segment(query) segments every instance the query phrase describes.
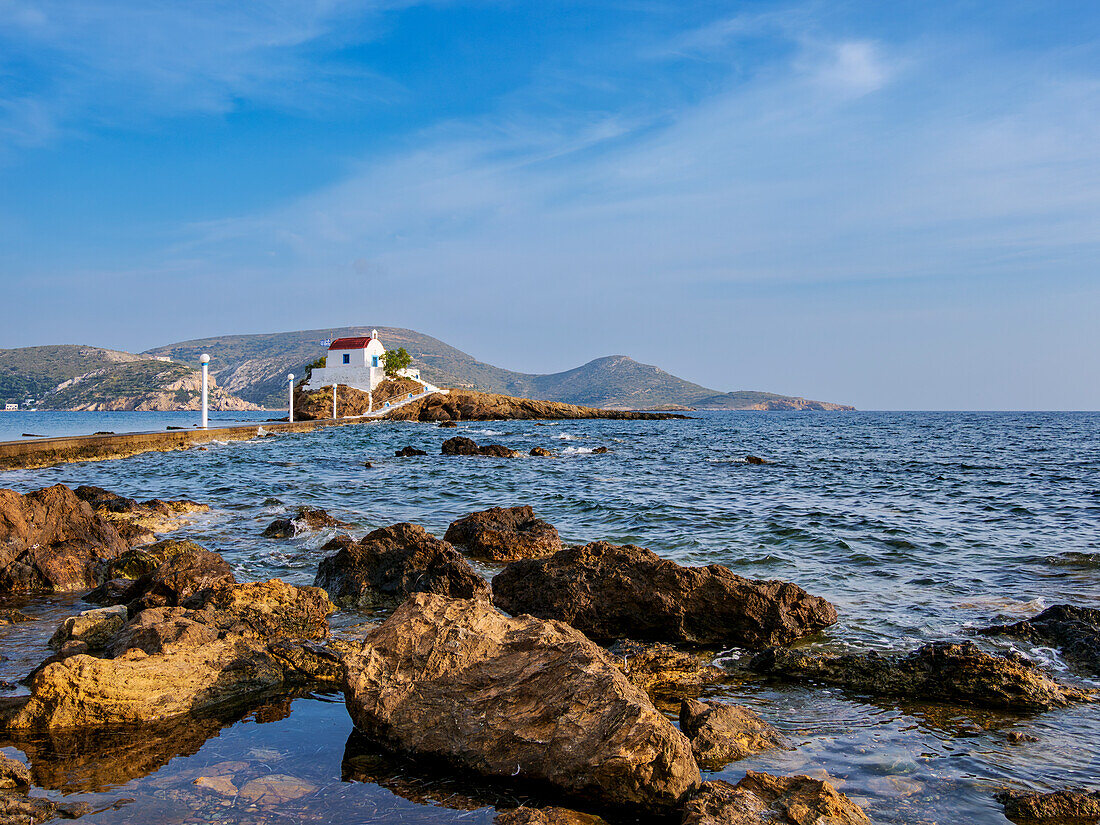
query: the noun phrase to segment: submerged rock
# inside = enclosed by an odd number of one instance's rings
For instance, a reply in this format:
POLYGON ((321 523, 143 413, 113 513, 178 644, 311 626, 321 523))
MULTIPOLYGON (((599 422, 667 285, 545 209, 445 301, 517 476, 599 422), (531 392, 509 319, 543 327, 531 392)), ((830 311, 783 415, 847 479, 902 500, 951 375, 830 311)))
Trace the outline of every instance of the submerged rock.
POLYGON ((156 541, 156 535, 176 530, 188 514, 209 511, 209 506, 188 500, 170 500, 152 499, 140 502, 97 487, 84 485, 75 489, 77 497, 89 503, 95 511, 113 525, 125 541, 131 545, 147 544, 156 541))
POLYGON ((610 661, 605 652, 573 629, 527 616, 508 618, 483 601, 416 594, 366 637, 361 652, 347 657, 346 705, 358 729, 370 739, 398 751, 445 760, 459 768, 491 777, 548 784, 563 793, 601 803, 658 812, 672 811, 701 781, 686 739, 610 661))
POLYGON ((0 752, 0 789, 25 788, 31 786, 31 776, 29 768, 20 762, 0 752))
POLYGON ((395 457, 409 457, 426 456, 428 452, 409 446, 407 446, 395 452, 395 457))
POLYGON ((625 637, 644 640, 736 645, 752 649, 785 644, 837 622, 836 611, 825 599, 811 595, 797 585, 780 581, 761 581, 742 578, 723 566, 685 567, 663 559, 645 548, 599 542, 567 548, 548 558, 513 562, 493 579, 494 602, 505 611, 564 621, 600 641, 625 637))
POLYGON ((1049 823, 1053 825, 1083 825, 1100 821, 1100 791, 1087 791, 1063 790, 1047 793, 1039 793, 1008 790, 1000 793, 996 797, 1004 806, 1006 818, 1025 825, 1036 823, 1049 823))
POLYGON ((869 695, 918 700, 960 703, 1019 711, 1040 711, 1089 698, 1085 692, 1057 683, 1027 659, 1018 655, 994 655, 984 652, 972 642, 953 643, 938 642, 926 645, 907 655, 885 655, 876 653, 832 655, 814 654, 796 650, 770 649, 755 656, 749 664, 750 670, 773 677, 833 685, 869 695))
POLYGON ((536 446, 530 450, 529 455, 536 457, 553 457, 553 453, 549 450, 545 448, 536 446))
POLYGON ((115 528, 63 484, 21 495, 13 490, 0 489, 0 593, 66 592, 86 590, 97 585, 97 572, 102 562, 112 559, 127 549, 127 545, 115 528))
POLYGON ((452 523, 446 532, 444 540, 463 547, 469 555, 496 561, 512 561, 518 559, 548 556, 563 549, 557 530, 549 523, 536 517, 531 506, 505 508, 497 507, 471 514, 452 523))
POLYGON ((490 593, 488 584, 453 546, 429 534, 420 525, 401 523, 373 531, 358 542, 346 536, 338 536, 321 549, 328 554, 320 563, 314 585, 325 589, 336 604, 365 607, 391 604, 402 601, 411 593, 428 592, 459 598, 488 598, 490 593))
POLYGON ((630 640, 619 640, 609 650, 614 662, 624 673, 630 681, 651 695, 695 690, 704 685, 722 682, 729 678, 728 671, 696 656, 662 643, 643 643, 630 640))
POLYGON ((0 625, 4 625, 32 621, 37 619, 14 608, 0 608, 0 625))
POLYGON ((442 446, 442 455, 455 456, 483 456, 512 458, 521 455, 516 451, 499 444, 480 446, 474 441, 468 437, 456 436, 445 441, 442 446))
POLYGON ((762 458, 752 455, 747 455, 744 461, 748 464, 755 465, 762 465, 772 463, 762 458))
POLYGON ((717 770, 729 763, 772 748, 790 748, 789 744, 782 734, 747 708, 731 704, 684 699, 681 704, 679 717, 681 731, 689 738, 697 763, 704 769, 717 770))
POLYGON ((736 786, 722 781, 707 781, 684 807, 682 825, 869 825, 870 820, 858 806, 828 783, 805 776, 781 777, 750 770, 736 786))
POLYGON ((1034 644, 1058 647, 1065 659, 1095 675, 1100 675, 1100 610, 1063 604, 1051 607, 1031 619, 1008 625, 995 625, 979 631, 988 635, 1004 635, 1030 642, 1034 644))

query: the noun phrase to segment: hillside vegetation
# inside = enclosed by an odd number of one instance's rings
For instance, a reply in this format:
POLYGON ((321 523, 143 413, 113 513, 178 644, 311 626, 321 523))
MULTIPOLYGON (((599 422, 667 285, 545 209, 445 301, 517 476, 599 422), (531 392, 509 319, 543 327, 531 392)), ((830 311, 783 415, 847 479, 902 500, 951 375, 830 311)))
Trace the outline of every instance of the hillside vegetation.
POLYGON ((14 349, 0 349, 0 401, 21 402, 28 398, 39 399, 65 381, 116 364, 147 360, 148 356, 83 345, 49 345, 14 349))

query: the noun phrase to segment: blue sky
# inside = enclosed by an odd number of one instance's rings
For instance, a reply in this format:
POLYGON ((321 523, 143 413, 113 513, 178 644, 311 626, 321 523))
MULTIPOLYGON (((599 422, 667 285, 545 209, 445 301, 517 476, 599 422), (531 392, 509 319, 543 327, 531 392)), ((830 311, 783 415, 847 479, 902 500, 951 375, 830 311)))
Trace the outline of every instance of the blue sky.
POLYGON ((495 2, 168 2, 0 0, 0 282, 5 308, 0 347, 83 342, 132 350, 207 335, 368 324, 415 327, 500 366, 535 372, 565 370, 599 355, 625 354, 717 389, 764 389, 880 409, 1099 409, 1100 397, 1100 6, 1093 2, 495 2))

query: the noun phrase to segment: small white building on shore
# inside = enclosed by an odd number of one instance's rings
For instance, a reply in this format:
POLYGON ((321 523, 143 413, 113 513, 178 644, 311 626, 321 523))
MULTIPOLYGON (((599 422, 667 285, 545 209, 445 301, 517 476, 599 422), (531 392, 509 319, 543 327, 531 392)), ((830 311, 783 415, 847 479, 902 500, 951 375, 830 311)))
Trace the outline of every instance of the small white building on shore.
POLYGON ((328 349, 325 367, 313 369, 309 380, 303 389, 310 391, 335 384, 372 392, 385 377, 384 363, 385 349, 378 339, 377 329, 368 337, 346 337, 333 340, 328 349))

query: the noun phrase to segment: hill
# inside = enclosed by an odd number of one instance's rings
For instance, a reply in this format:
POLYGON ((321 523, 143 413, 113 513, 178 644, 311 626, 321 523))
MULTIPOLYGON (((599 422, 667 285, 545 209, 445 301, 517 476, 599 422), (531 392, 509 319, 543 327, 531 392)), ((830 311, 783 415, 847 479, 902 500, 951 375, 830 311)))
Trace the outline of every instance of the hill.
MULTIPOLYGON (((842 405, 756 391, 722 392, 689 382, 651 365, 642 364, 626 356, 601 357, 575 369, 553 374, 523 374, 488 364, 437 339, 411 330, 378 326, 379 336, 388 348, 405 347, 425 380, 435 384, 506 395, 617 409, 641 409, 676 406, 703 409, 756 409, 763 410, 852 409, 842 405)), ((285 405, 287 372, 301 375, 306 365, 325 353, 324 340, 369 334, 373 327, 361 326, 266 334, 222 336, 182 342, 148 350, 147 355, 163 356, 195 365, 203 351, 211 354, 211 370, 225 390, 254 403, 275 408, 285 405)))
POLYGON ((39 399, 63 382, 116 364, 147 360, 150 356, 80 345, 49 345, 14 349, 0 349, 0 401, 21 402, 29 398, 39 399))

